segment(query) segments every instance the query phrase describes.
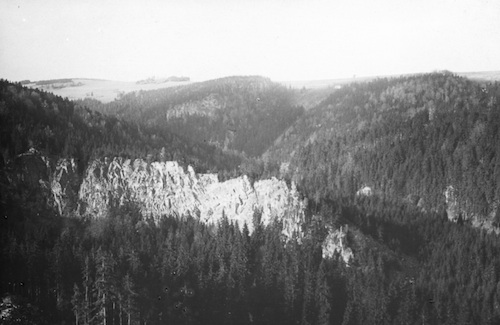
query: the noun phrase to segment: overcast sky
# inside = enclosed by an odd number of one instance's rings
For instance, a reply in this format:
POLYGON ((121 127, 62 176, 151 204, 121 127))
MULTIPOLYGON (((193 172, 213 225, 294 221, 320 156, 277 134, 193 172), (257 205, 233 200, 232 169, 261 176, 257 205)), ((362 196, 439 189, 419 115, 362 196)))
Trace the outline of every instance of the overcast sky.
POLYGON ((500 70, 500 1, 496 0, 394 0, 344 1, 254 0, 160 0, 156 1, 58 0, 0 0, 0 77, 15 81, 81 77, 133 81, 150 77, 187 76, 196 81, 232 75, 263 75, 275 80, 310 80, 422 72, 445 69, 457 72, 500 70))

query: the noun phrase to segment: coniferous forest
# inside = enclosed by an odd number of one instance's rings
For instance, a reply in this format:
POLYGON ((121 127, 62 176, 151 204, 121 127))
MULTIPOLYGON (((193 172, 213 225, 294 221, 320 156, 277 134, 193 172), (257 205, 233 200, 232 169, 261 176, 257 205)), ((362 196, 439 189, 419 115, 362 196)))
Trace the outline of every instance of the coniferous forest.
POLYGON ((0 209, 2 214, 0 230, 1 324, 362 324, 500 324, 500 238, 497 233, 500 220, 500 84, 474 81, 444 72, 350 84, 333 91, 316 106, 306 110, 294 102, 298 91, 276 85, 264 78, 230 78, 166 90, 128 94, 108 104, 85 100, 75 102, 4 80, 0 81, 0 209), (80 215, 78 208, 57 211, 49 194, 40 190, 45 169, 25 159, 30 150, 47 161, 47 167, 62 158, 75 158, 80 182, 92 160, 108 157, 142 158, 147 161, 174 160, 197 171, 218 173, 220 181, 247 173, 253 180, 276 177, 295 183, 307 205, 302 232, 283 237, 283 219, 263 226, 261 211, 255 210, 251 225, 239 225, 222 215, 218 224, 205 224, 195 215, 163 215, 158 222, 141 214, 139 206, 131 202, 110 205, 105 218, 80 215), (352 249, 353 258, 346 264, 338 252, 328 259, 322 255, 329 229, 348 228, 345 244, 352 249), (448 201, 444 193, 452 186, 453 198, 448 201), (358 191, 369 186, 369 195, 358 191), (453 209, 458 218, 449 218, 453 209))

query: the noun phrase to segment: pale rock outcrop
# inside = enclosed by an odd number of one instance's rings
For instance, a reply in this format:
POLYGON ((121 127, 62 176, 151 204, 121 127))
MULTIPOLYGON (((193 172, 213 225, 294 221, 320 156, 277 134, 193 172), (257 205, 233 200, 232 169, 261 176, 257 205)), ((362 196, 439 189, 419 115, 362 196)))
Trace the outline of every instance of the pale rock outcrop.
POLYGON ((52 207, 61 215, 69 215, 75 212, 92 217, 103 217, 107 215, 110 208, 130 203, 138 207, 142 216, 151 216, 158 221, 162 216, 171 215, 180 217, 190 215, 208 224, 217 224, 224 215, 232 222, 237 223, 242 229, 245 223, 252 232, 254 215, 258 211, 262 224, 268 225, 274 222, 281 222, 283 226, 283 234, 288 237, 301 232, 306 204, 301 198, 294 184, 289 187, 284 181, 274 178, 256 181, 253 185, 245 175, 219 183, 217 174, 197 174, 190 165, 185 169, 173 161, 148 163, 141 159, 108 158, 92 161, 85 172, 83 178, 78 174, 78 162, 71 158, 62 158, 55 161, 49 159, 34 148, 16 157, 0 174, 2 190, 13 195, 15 199, 35 205, 43 204, 52 207))
POLYGON ((458 220, 460 216, 460 210, 458 204, 457 196, 455 188, 453 186, 449 185, 444 192, 445 199, 446 205, 446 211, 448 219, 449 220, 454 222, 458 221, 458 220))
POLYGON ((455 222, 462 221, 468 221, 474 227, 485 229, 490 232, 494 232, 500 235, 500 227, 495 222, 499 205, 497 201, 491 203, 489 212, 486 216, 468 212, 467 207, 467 200, 463 203, 459 201, 458 191, 451 185, 449 185, 444 192, 447 216, 449 221, 455 222))
POLYGON ((369 197, 373 195, 373 193, 372 189, 368 186, 364 186, 356 192, 356 196, 364 196, 369 197))
POLYGON ((283 233, 287 236, 299 231, 304 218, 305 205, 293 183, 290 189, 284 181, 273 178, 266 180, 257 181, 252 185, 246 176, 219 182, 216 174, 196 174, 190 165, 186 171, 176 162, 156 162, 148 163, 141 159, 131 160, 118 158, 92 162, 87 170, 80 189, 79 198, 85 214, 98 217, 105 216, 110 206, 124 205, 127 201, 135 204, 143 216, 151 216, 157 220, 162 216, 169 215, 199 217, 202 222, 215 225, 224 216, 241 227, 247 224, 249 231, 253 231, 253 218, 255 210, 262 212, 261 221, 265 226, 275 221, 283 221, 283 233))
POLYGON ((218 111, 222 110, 225 106, 219 95, 215 94, 210 94, 210 95, 200 100, 195 101, 191 101, 173 106, 173 107, 166 111, 166 118, 168 119, 194 115, 204 116, 212 118, 215 116, 218 111))
POLYGON ((16 198, 30 205, 45 204, 50 207, 54 207, 61 215, 65 212, 74 208, 78 195, 79 179, 77 171, 77 165, 74 159, 60 159, 56 161, 51 160, 34 148, 30 148, 28 151, 17 156, 1 173, 5 181, 2 181, 2 191, 7 191, 16 198))
POLYGON ((58 160, 52 173, 50 179, 50 187, 53 199, 54 205, 57 209, 60 215, 73 210, 75 208, 78 196, 79 184, 79 179, 76 161, 72 158, 69 159, 63 158, 58 160))
POLYGON ((349 265, 350 260, 354 257, 352 249, 348 245, 347 241, 348 231, 348 225, 343 225, 339 229, 329 228, 329 232, 322 245, 322 255, 324 259, 329 259, 334 258, 335 254, 339 254, 343 261, 348 265, 349 265))

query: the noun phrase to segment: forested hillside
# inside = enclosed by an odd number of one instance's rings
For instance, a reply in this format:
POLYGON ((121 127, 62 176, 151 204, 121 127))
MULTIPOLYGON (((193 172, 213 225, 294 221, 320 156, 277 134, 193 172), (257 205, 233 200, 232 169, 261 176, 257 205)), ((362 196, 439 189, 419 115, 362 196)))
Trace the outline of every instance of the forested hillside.
POLYGON ((362 186, 369 186, 374 192, 387 198, 406 199, 428 211, 445 211, 445 192, 448 188, 458 212, 466 219, 479 216, 499 222, 500 189, 498 185, 500 178, 500 85, 496 83, 479 83, 448 73, 430 74, 389 79, 380 79, 368 83, 352 84, 334 92, 318 106, 310 110, 282 135, 265 156, 281 163, 289 163, 288 176, 298 181, 309 196, 318 201, 323 198, 352 197, 362 186))
POLYGON ((160 128, 167 128, 172 132, 193 142, 214 144, 221 148, 242 152, 249 156, 254 157, 260 156, 285 129, 289 127, 303 112, 303 108, 294 105, 292 99, 293 91, 262 77, 228 77, 177 87, 128 93, 116 101, 103 105, 87 100, 87 104, 104 113, 123 118, 127 120, 137 121, 145 125, 160 128))
POLYGON ((3 158, 0 162, 3 166, 18 155, 33 147, 43 151, 46 155, 56 157, 73 157, 80 161, 82 172, 91 157, 118 156, 133 158, 140 157, 162 160, 176 160, 203 170, 236 169, 240 161, 236 156, 226 155, 214 147, 206 144, 189 143, 172 133, 170 129, 142 125, 132 121, 128 122, 117 118, 103 115, 84 106, 44 91, 28 88, 1 79, 0 84, 0 147, 3 158))
MULTIPOLYGON (((1 162, 0 291, 2 296, 0 323, 5 324, 319 324, 500 324, 500 237, 484 228, 474 228, 461 221, 474 214, 492 219, 491 229, 498 225, 500 89, 498 84, 481 84, 446 72, 353 84, 336 90, 320 104, 305 111, 288 100, 290 91, 259 78, 231 78, 174 89, 124 95, 125 99, 106 106, 88 101, 75 103, 47 93, 2 80, 0 92, 1 162), (278 165, 283 178, 295 181, 307 205, 302 223, 291 236, 283 236, 284 223, 292 219, 284 217, 263 226, 263 210, 254 210, 251 227, 232 223, 223 209, 216 224, 206 225, 197 212, 153 217, 142 213, 137 203, 112 197, 132 197, 122 193, 126 176, 134 171, 134 182, 142 186, 145 179, 163 192, 173 183, 179 191, 203 180, 188 168, 189 177, 174 179, 175 174, 158 175, 152 166, 165 166, 164 160, 175 160, 201 171, 224 171, 223 175, 250 172, 252 180, 278 174, 278 165), (59 211, 52 204, 43 187, 55 184, 45 170, 56 160, 62 176, 55 185, 69 183, 61 192, 63 196, 78 188, 68 181, 74 157, 78 162, 80 176, 84 174, 96 182, 88 182, 86 198, 100 196, 104 218, 82 213, 74 206, 59 211), (236 134, 224 148, 259 156, 274 140, 274 144, 264 155, 248 161, 202 142, 218 142, 217 128, 228 123, 243 124, 264 134, 259 143, 246 133, 236 134), (459 215, 458 222, 449 222, 450 202, 459 215), (108 116, 91 110, 83 104, 124 117, 108 116), (273 125, 284 111, 286 123, 273 125), (244 135, 250 138, 242 146, 237 140, 244 135), (129 158, 140 158, 134 170, 129 158), (352 254, 344 260, 342 248, 352 254), (268 124, 265 112, 271 107, 268 124), (371 191, 357 191, 367 185, 371 191), (184 127, 175 129, 173 121, 184 127)), ((143 199, 161 194, 140 186, 143 199)), ((257 182, 244 182, 244 187, 253 188, 257 182)), ((201 188, 193 197, 205 194, 201 188)), ((243 203, 233 204, 236 211, 243 203)))

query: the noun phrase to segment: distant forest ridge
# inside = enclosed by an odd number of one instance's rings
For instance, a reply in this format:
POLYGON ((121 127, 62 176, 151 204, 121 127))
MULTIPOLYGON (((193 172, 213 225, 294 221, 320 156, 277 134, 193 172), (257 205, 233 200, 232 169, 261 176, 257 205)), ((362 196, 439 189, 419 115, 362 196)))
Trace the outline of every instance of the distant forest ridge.
MULTIPOLYGON (((332 87, 346 85, 355 82, 367 82, 372 81, 378 78, 394 78, 412 76, 422 75, 427 73, 404 73, 406 74, 385 75, 363 76, 354 76, 350 78, 315 79, 313 80, 280 80, 278 82, 286 86, 299 89, 304 87, 310 89, 315 89, 332 87)), ((492 81, 500 81, 500 70, 498 71, 488 71, 466 72, 452 72, 453 74, 475 80, 492 81)), ((450 71, 442 71, 446 73, 450 71)))
MULTIPOLYGON (((170 87, 174 86, 200 83, 226 79, 221 78, 203 81, 193 81, 189 77, 181 76, 173 76, 166 78, 150 77, 142 80, 134 81, 126 81, 110 80, 94 78, 64 78, 41 80, 36 81, 28 80, 24 80, 20 81, 21 84, 32 87, 40 87, 46 89, 50 89, 54 94, 74 100, 89 98, 95 99, 104 103, 112 102, 124 94, 143 90, 145 91, 170 87)), ((415 75, 422 75, 420 74, 410 74, 379 76, 354 76, 351 78, 341 78, 314 80, 280 80, 275 82, 289 88, 313 91, 318 92, 313 94, 306 94, 305 98, 299 98, 299 104, 303 106, 307 109, 318 104, 326 92, 337 89, 354 82, 359 83, 372 81, 378 78, 394 78, 415 75)), ((454 74, 476 80, 491 81, 500 81, 500 71, 479 71, 477 72, 460 72, 454 74)), ((230 79, 235 77, 225 77, 230 79)))

